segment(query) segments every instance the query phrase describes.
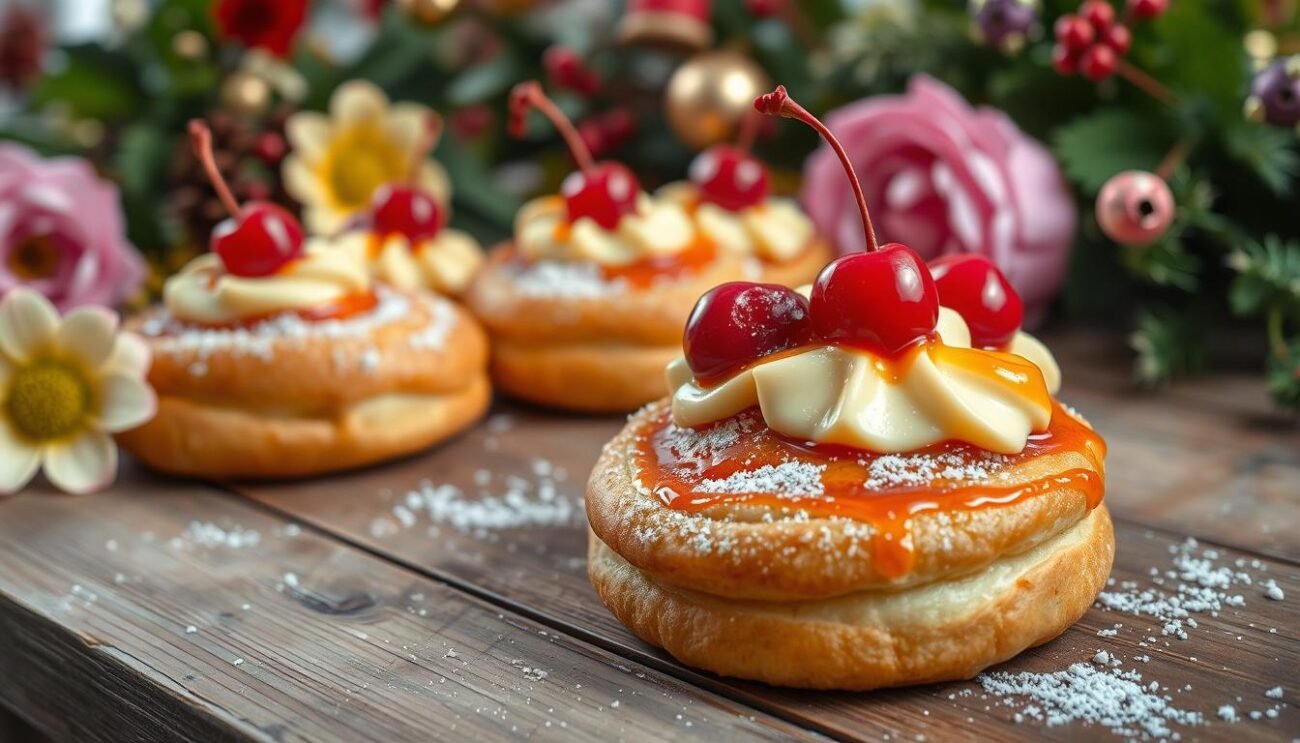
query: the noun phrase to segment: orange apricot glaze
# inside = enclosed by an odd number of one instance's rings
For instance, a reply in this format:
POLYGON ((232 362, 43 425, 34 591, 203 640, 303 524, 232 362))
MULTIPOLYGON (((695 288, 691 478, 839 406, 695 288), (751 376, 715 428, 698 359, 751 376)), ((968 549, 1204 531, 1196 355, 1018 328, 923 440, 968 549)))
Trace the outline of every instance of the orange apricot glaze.
POLYGON ((234 322, 209 324, 193 323, 207 329, 220 330, 230 330, 253 327, 266 320, 286 314, 294 315, 305 321, 312 322, 331 320, 341 320, 368 312, 376 307, 379 301, 373 290, 345 295, 328 304, 311 308, 270 312, 248 317, 234 322))
MULTIPOLYGON (((1013 485, 969 483, 944 479, 923 483, 871 488, 866 487, 871 462, 885 455, 844 446, 797 442, 768 429, 756 408, 737 415, 753 426, 733 444, 714 450, 706 461, 685 459, 673 450, 666 436, 671 424, 671 413, 666 410, 639 430, 632 456, 644 482, 668 508, 695 513, 719 504, 743 504, 764 506, 779 510, 802 510, 814 517, 843 517, 869 523, 876 534, 871 546, 874 563, 886 578, 907 575, 914 563, 910 517, 931 511, 958 512, 1001 507, 1063 489, 1081 490, 1090 511, 1101 502, 1104 492, 1102 461, 1106 452, 1103 439, 1053 401, 1053 414, 1047 430, 1030 436, 1022 453, 1004 456, 1005 467, 1050 453, 1079 452, 1096 468, 1072 468, 1046 478, 1013 485), (735 473, 793 461, 825 466, 822 476, 824 496, 789 497, 774 493, 703 493, 694 489, 704 480, 723 479, 735 473)), ((963 465, 980 463, 989 453, 960 441, 949 441, 902 455, 955 455, 963 465)), ((724 421, 700 428, 705 430, 724 421)))
MULTIPOLYGON (((649 288, 659 277, 675 277, 698 270, 716 260, 717 252, 715 244, 708 238, 698 233, 692 243, 676 253, 644 258, 624 265, 612 266, 601 266, 602 274, 606 280, 622 279, 634 287, 640 289, 649 288)), ((561 222, 555 226, 554 237, 557 242, 567 241, 571 235, 571 223, 561 222)), ((514 259, 519 255, 515 251, 510 257, 514 259)))

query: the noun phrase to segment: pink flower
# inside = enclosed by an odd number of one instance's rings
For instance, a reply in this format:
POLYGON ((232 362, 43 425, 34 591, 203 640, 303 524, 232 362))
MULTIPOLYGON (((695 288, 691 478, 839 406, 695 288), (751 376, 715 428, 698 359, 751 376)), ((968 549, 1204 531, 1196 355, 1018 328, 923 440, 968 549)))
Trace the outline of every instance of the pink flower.
MULTIPOLYGON (((1027 136, 1000 110, 970 107, 953 89, 928 76, 914 75, 904 96, 875 96, 834 111, 824 119, 843 144, 859 175, 881 243, 903 242, 928 260, 941 255, 964 252, 984 254, 996 263, 1025 301, 1027 320, 1038 317, 1062 283, 1077 221, 1076 207, 1056 163, 1042 145, 1027 136)), ((863 249, 865 242, 853 196, 836 156, 824 145, 807 162, 802 200, 816 227, 844 253, 863 249)))
POLYGON ((117 187, 97 177, 85 159, 67 157, 45 160, 23 146, 0 142, 0 297, 17 286, 27 286, 41 293, 63 311, 82 305, 115 306, 138 289, 145 275, 144 261, 125 238, 117 187))

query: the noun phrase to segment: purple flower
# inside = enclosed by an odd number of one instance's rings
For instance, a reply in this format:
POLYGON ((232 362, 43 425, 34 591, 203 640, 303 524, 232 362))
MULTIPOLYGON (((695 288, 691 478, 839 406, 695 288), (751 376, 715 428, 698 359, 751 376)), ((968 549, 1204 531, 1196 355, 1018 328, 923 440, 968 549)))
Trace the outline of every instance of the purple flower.
POLYGON ((19 286, 27 286, 47 297, 61 312, 82 305, 116 306, 139 288, 145 276, 144 262, 126 238, 116 186, 97 177, 86 160, 70 157, 43 159, 24 146, 0 142, 0 296, 19 286))
MULTIPOLYGON (((881 242, 902 242, 928 260, 952 253, 977 253, 987 256, 1002 270, 1025 302, 1027 321, 1035 320, 1063 282, 1078 213, 1058 166, 1043 146, 1023 133, 1001 110, 972 107, 948 86, 925 75, 913 76, 905 96, 873 96, 830 113, 824 120, 843 144, 859 175, 881 242)), ((854 200, 838 160, 825 145, 808 160, 801 200, 818 230, 842 252, 862 250, 865 242, 854 200)))

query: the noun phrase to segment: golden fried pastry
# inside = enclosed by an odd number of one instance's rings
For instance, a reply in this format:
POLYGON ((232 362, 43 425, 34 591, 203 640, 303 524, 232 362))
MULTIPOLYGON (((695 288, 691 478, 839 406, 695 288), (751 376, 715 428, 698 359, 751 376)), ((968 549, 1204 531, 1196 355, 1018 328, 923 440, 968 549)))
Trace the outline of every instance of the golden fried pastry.
MULTIPOLYGON (((364 261, 326 240, 306 241, 293 217, 274 205, 254 202, 241 207, 228 200, 233 216, 214 231, 213 253, 197 258, 165 284, 163 306, 147 311, 128 324, 148 341, 155 359, 148 378, 159 396, 159 412, 151 422, 119 437, 120 443, 151 467, 174 473, 210 477, 293 477, 335 471, 412 453, 455 434, 480 417, 489 403, 486 336, 469 314, 451 301, 428 293, 408 294, 373 283, 364 261)), ((196 131, 197 147, 218 181, 201 126, 196 131)))
MULTIPOLYGON (((877 246, 865 205, 860 201, 868 251, 835 260, 802 292, 770 284, 736 282, 716 287, 700 299, 686 327, 682 356, 667 367, 672 396, 643 408, 604 450, 588 482, 589 575, 603 602, 630 629, 683 662, 725 675, 806 688, 862 689, 964 678, 1058 635, 1085 612, 1108 577, 1114 553, 1113 529, 1103 505, 1105 444, 1084 420, 1053 398, 1060 374, 1045 347, 1020 331, 1021 301, 996 267, 984 258, 945 259, 931 269, 903 245, 877 246)), ((763 105, 799 118, 808 116, 780 91, 763 105)))
POLYGON ((695 299, 716 283, 759 275, 756 259, 720 248, 702 232, 680 204, 644 193, 628 168, 613 162, 594 163, 582 140, 535 83, 525 83, 512 94, 512 128, 517 129, 533 106, 547 113, 564 135, 581 168, 566 179, 558 196, 539 197, 523 207, 516 218, 514 242, 498 250, 469 289, 465 302, 484 322, 492 339, 492 376, 497 387, 514 396, 544 405, 589 412, 627 412, 666 393, 660 370, 676 355, 682 326, 695 299))

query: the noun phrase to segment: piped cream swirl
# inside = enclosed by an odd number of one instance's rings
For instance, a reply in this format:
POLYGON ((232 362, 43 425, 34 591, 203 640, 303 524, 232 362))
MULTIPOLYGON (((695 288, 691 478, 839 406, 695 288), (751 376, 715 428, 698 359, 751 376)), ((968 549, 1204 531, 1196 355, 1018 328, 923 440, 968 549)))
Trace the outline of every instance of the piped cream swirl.
POLYGON ((700 231, 722 249, 775 262, 790 261, 807 248, 814 235, 814 229, 810 219, 792 199, 770 198, 757 205, 737 211, 728 210, 713 204, 700 202, 697 188, 689 182, 679 182, 664 186, 656 194, 662 198, 681 205, 694 219, 700 231))
POLYGON ((643 193, 638 198, 636 212, 623 217, 615 229, 607 230, 591 219, 583 216, 570 224, 564 200, 556 195, 535 199, 524 206, 516 217, 515 230, 517 248, 527 259, 534 260, 589 261, 605 266, 623 266, 642 259, 679 253, 694 245, 699 235, 693 222, 681 206, 670 201, 655 198, 643 193))
POLYGON ((194 259, 177 274, 168 279, 164 287, 164 303, 174 317, 183 322, 204 325, 224 325, 263 317, 286 311, 306 311, 325 308, 350 296, 370 292, 371 284, 365 265, 349 253, 322 240, 309 240, 302 256, 271 276, 241 277, 227 273, 216 254, 205 254, 194 259))
POLYGON ((477 241, 466 233, 452 229, 442 229, 434 238, 413 244, 406 237, 396 234, 381 238, 367 231, 359 231, 346 234, 339 239, 339 246, 352 254, 369 267, 370 273, 377 280, 406 292, 424 289, 455 297, 463 292, 484 262, 482 250, 477 241))
POLYGON ((1011 454, 1022 451, 1030 434, 1047 429, 1052 413, 1052 400, 1039 365, 1019 355, 970 348, 969 331, 961 317, 946 308, 941 311, 937 339, 912 349, 910 357, 888 362, 862 349, 825 345, 759 363, 710 388, 698 385, 684 359, 675 360, 668 368, 674 422, 680 426, 697 426, 724 419, 756 405, 771 429, 802 441, 842 445, 883 453, 909 452, 946 441, 962 441, 996 453, 1011 454))

